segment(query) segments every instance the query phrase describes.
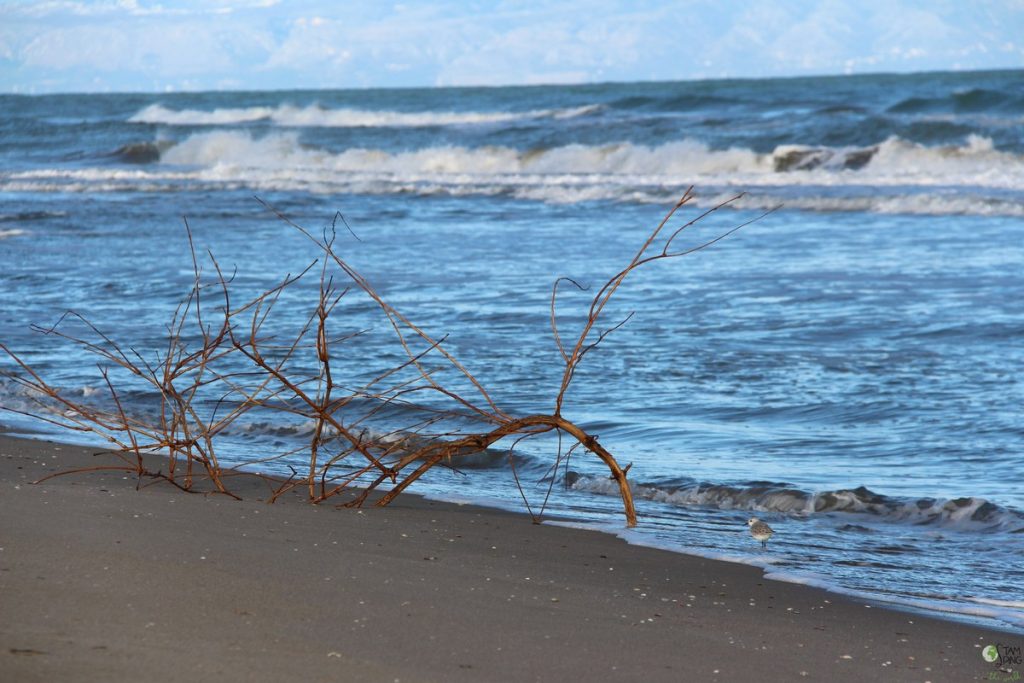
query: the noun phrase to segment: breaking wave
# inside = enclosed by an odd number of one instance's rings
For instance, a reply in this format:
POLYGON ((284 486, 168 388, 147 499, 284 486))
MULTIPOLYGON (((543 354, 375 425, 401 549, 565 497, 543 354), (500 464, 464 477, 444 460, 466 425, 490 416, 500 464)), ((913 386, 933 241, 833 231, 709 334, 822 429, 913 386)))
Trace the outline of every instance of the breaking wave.
POLYGON ((573 118, 601 110, 601 104, 559 109, 544 109, 521 112, 432 111, 410 112, 348 108, 331 109, 316 105, 301 107, 282 105, 271 107, 220 108, 209 111, 189 109, 173 110, 154 103, 144 108, 128 119, 129 123, 140 123, 191 126, 214 126, 266 122, 285 127, 326 127, 349 128, 406 127, 429 127, 492 124, 534 119, 556 119, 573 118))
POLYGON ((594 201, 661 203, 673 200, 681 188, 694 184, 705 189, 704 202, 709 205, 731 197, 741 188, 750 192, 736 207, 761 210, 782 203, 790 209, 934 215, 954 214, 1023 216, 1024 157, 996 149, 990 139, 971 135, 959 146, 928 147, 895 137, 867 148, 831 148, 785 145, 763 154, 744 148, 715 149, 690 138, 654 146, 629 143, 562 146, 521 150, 505 146, 436 146, 400 151, 371 148, 323 149, 306 142, 297 131, 280 131, 261 136, 235 130, 195 133, 176 143, 162 141, 125 145, 115 154, 125 166, 15 172, 0 176, 0 190, 19 192, 182 192, 248 188, 259 191, 299 191, 330 194, 493 196, 566 204, 594 201))
MULTIPOLYGON (((733 485, 698 483, 678 487, 653 484, 632 484, 632 490, 636 498, 680 506, 697 506, 728 510, 745 510, 781 513, 800 516, 831 514, 862 516, 878 521, 1015 533, 1024 533, 1024 513, 1002 507, 983 498, 967 497, 953 499, 927 498, 913 500, 877 494, 865 487, 819 492, 810 492, 775 483, 754 482, 746 485, 733 485)), ((593 477, 570 472, 566 479, 573 490, 618 496, 618 484, 606 477, 593 477)))
POLYGON ((1024 157, 995 149, 990 139, 972 135, 960 146, 927 147, 895 137, 869 148, 819 148, 784 145, 765 155, 744 148, 712 149, 699 141, 688 139, 652 146, 624 142, 601 145, 574 144, 556 147, 519 150, 502 146, 467 147, 443 146, 393 152, 379 149, 351 148, 336 153, 305 144, 296 133, 276 133, 257 138, 243 131, 196 133, 161 154, 163 163, 181 165, 316 169, 328 173, 380 173, 398 177, 422 174, 485 177, 511 175, 570 176, 589 179, 604 177, 625 181, 672 182, 686 178, 764 182, 770 184, 814 184, 837 185, 852 183, 932 185, 978 185, 1005 189, 1019 188, 1024 178, 1024 157))

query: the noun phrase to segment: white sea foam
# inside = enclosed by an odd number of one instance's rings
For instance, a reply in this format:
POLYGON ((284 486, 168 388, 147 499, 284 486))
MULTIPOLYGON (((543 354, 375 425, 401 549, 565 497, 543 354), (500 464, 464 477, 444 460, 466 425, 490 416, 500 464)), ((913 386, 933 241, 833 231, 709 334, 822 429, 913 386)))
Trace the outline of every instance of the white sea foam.
POLYGON ((751 186, 915 186, 978 186, 997 189, 1018 189, 1024 182, 1024 158, 992 149, 991 140, 973 136, 961 147, 930 148, 893 138, 880 145, 863 168, 856 170, 821 165, 809 170, 777 172, 778 153, 759 154, 747 149, 712 150, 701 142, 685 139, 652 147, 630 143, 568 146, 522 151, 496 145, 477 148, 442 146, 399 152, 357 147, 334 153, 303 146, 296 133, 278 133, 256 138, 244 131, 218 131, 192 135, 163 154, 166 163, 209 166, 219 164, 256 168, 297 166, 329 173, 383 173, 395 178, 415 179, 425 174, 444 174, 457 183, 460 175, 482 180, 510 182, 513 177, 523 183, 549 182, 588 185, 600 180, 620 187, 639 184, 680 184, 689 180, 751 186))
POLYGON ((772 172, 770 161, 748 150, 736 149, 713 151, 703 144, 692 140, 677 141, 654 147, 624 143, 593 146, 575 144, 556 148, 524 151, 498 146, 471 148, 456 146, 440 146, 401 152, 391 152, 375 149, 353 148, 337 153, 316 150, 302 145, 296 133, 275 133, 258 138, 241 131, 218 131, 192 135, 163 154, 162 161, 173 164, 192 165, 224 164, 249 167, 316 166, 325 171, 356 173, 383 173, 414 178, 424 174, 469 175, 478 178, 516 176, 528 180, 532 177, 583 182, 602 176, 612 176, 652 180, 695 175, 756 174, 772 172))
MULTIPOLYGON (((854 170, 845 163, 821 163, 805 170, 778 170, 780 156, 792 160, 793 147, 781 147, 773 154, 759 154, 747 149, 714 150, 697 141, 686 139, 651 147, 629 143, 566 146, 523 151, 503 146, 437 146, 405 151, 359 148, 331 151, 306 144, 297 131, 280 131, 261 136, 235 130, 195 133, 162 152, 161 163, 132 168, 108 167, 36 170, 0 176, 0 190, 28 192, 144 191, 153 192, 246 188, 261 191, 300 191, 318 193, 402 194, 464 196, 503 196, 554 203, 605 201, 664 203, 692 184, 705 189, 701 205, 711 205, 745 190, 749 192, 736 206, 761 210, 781 203, 792 209, 933 215, 958 214, 1024 216, 1024 158, 994 149, 989 139, 973 137, 959 147, 928 148, 893 138, 878 146, 870 160, 854 170)), ((855 154, 832 150, 833 156, 855 154)))
POLYGON ((410 112, 348 108, 331 109, 316 105, 300 107, 285 104, 274 107, 220 108, 210 111, 189 109, 173 110, 154 103, 144 108, 127 120, 133 123, 150 123, 172 125, 215 126, 267 121, 279 126, 292 127, 329 127, 352 128, 389 127, 422 127, 488 124, 547 118, 563 119, 586 115, 599 110, 601 105, 592 105, 569 108, 534 110, 519 112, 430 111, 410 112))
POLYGON ((1024 611, 1024 601, 1016 600, 1003 600, 983 598, 979 598, 967 598, 971 601, 981 604, 1020 610, 1024 611))
POLYGON ((998 186, 1005 186, 1003 175, 1006 171, 1019 170, 1022 160, 1020 156, 996 150, 991 138, 970 134, 963 145, 930 147, 892 137, 881 144, 867 166, 869 170, 911 178, 920 183, 922 177, 938 179, 951 175, 959 177, 966 176, 991 182, 998 186))
POLYGON ((28 231, 21 229, 7 229, 5 230, 0 230, 0 239, 5 239, 29 234, 28 231))
POLYGON ((144 108, 128 119, 129 123, 159 123, 173 125, 221 125, 251 122, 269 118, 276 109, 269 107, 230 108, 219 108, 211 111, 193 110, 171 110, 155 103, 144 108))

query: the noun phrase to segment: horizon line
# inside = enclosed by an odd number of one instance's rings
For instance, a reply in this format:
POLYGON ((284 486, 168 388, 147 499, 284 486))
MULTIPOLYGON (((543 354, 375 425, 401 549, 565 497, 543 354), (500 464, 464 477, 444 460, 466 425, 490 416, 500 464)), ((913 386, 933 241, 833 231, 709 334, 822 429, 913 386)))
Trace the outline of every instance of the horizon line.
POLYGON ((903 71, 870 71, 850 73, 812 73, 766 76, 713 76, 671 79, 631 80, 601 80, 566 83, 555 82, 547 83, 436 85, 293 87, 281 88, 235 87, 211 88, 148 90, 125 89, 95 90, 58 90, 39 92, 20 92, 8 90, 0 92, 0 96, 37 97, 72 95, 172 95, 232 93, 345 91, 371 92, 376 91, 521 89, 558 88, 581 88, 612 85, 643 84, 655 85, 664 84, 720 82, 861 78, 866 77, 909 77, 930 74, 974 74, 1024 71, 1024 65, 1009 67, 929 69, 903 71))

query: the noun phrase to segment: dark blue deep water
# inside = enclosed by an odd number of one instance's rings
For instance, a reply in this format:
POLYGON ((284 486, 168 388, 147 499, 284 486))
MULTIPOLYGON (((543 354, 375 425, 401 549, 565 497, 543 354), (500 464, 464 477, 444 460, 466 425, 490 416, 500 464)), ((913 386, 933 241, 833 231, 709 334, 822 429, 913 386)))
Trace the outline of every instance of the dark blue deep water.
MULTIPOLYGON (((640 502, 640 528, 623 531, 617 500, 599 463, 577 453, 559 474, 548 507, 549 518, 620 532, 633 542, 761 565, 774 577, 817 584, 873 600, 1024 628, 1024 162, 1024 71, 518 88, 95 95, 0 96, 0 340, 73 398, 102 401, 105 387, 93 355, 32 330, 73 309, 144 354, 159 347, 174 308, 192 283, 192 265, 182 218, 187 218, 198 248, 212 250, 241 293, 265 290, 318 256, 308 241, 265 209, 255 196, 318 233, 341 212, 357 238, 340 228, 338 249, 392 304, 444 342, 509 414, 549 411, 561 376, 548 317, 551 285, 561 275, 592 287, 589 293, 561 290, 562 333, 571 337, 596 286, 623 267, 673 203, 692 184, 697 197, 673 226, 742 191, 748 194, 684 234, 692 245, 779 206, 783 207, 702 252, 636 271, 614 298, 604 326, 636 314, 585 360, 567 397, 564 414, 592 430, 630 470, 640 502), (766 552, 747 535, 744 521, 755 513, 776 528, 766 552)), ((335 372, 345 383, 371 377, 402 359, 383 319, 354 294, 339 307, 337 334, 366 333, 337 348, 335 372)), ((412 489, 433 496, 523 506, 505 457, 453 472, 439 470, 412 489)), ((224 458, 238 463, 299 447, 311 426, 270 415, 225 433, 224 458)), ((537 441, 520 447, 516 465, 535 510, 545 496, 555 443, 537 441)), ((315 281, 285 294, 266 331, 286 335, 309 316, 315 281)), ((0 377, 0 407, 28 410, 32 397, 9 376, 0 377)), ((15 431, 50 429, 6 410, 0 422, 15 431)), ((128 387, 129 404, 144 412, 155 396, 128 387)))

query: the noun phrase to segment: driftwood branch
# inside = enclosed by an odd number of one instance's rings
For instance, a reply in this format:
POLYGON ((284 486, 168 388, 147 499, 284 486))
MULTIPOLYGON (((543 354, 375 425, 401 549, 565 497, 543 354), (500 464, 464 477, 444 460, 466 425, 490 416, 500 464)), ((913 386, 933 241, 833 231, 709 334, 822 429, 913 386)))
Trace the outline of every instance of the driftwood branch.
POLYGON ((550 323, 556 349, 564 365, 552 411, 516 417, 501 409, 486 388, 444 345, 448 337, 434 338, 388 302, 335 248, 338 220, 359 240, 340 212, 319 237, 261 200, 264 207, 311 242, 317 256, 297 275, 288 274, 259 295, 237 304, 233 295, 234 274, 227 274, 212 253, 206 252, 212 275, 205 276, 189 224, 185 222, 193 276, 192 285, 171 314, 165 342, 150 359, 132 347, 124 347, 81 314, 69 310, 53 325, 36 331, 75 345, 98 358, 109 402, 73 399, 48 382, 11 348, 0 343, 0 350, 16 367, 6 372, 30 397, 37 409, 25 413, 67 429, 93 432, 106 440, 122 463, 89 469, 121 469, 192 492, 205 482, 212 492, 233 496, 227 480, 238 473, 220 467, 219 439, 230 426, 254 414, 278 413, 311 421, 312 431, 306 447, 253 458, 254 465, 280 461, 292 473, 284 480, 266 477, 272 502, 288 491, 304 488, 307 499, 317 504, 348 490, 357 489, 346 505, 362 505, 376 492, 375 505, 385 506, 437 465, 457 470, 460 459, 486 452, 502 441, 510 442, 508 463, 534 521, 544 512, 561 464, 584 450, 603 463, 618 486, 627 525, 637 521, 626 468, 590 432, 562 415, 566 394, 583 359, 634 316, 632 312, 610 325, 602 322, 609 301, 632 272, 653 262, 681 257, 709 247, 751 222, 742 223, 692 247, 676 247, 680 235, 710 214, 735 202, 740 194, 671 229, 669 225, 694 196, 691 188, 676 202, 623 269, 604 282, 591 299, 583 326, 571 339, 558 327, 558 293, 565 284, 585 292, 586 287, 568 276, 555 279, 550 296, 550 323), (334 333, 335 314, 351 296, 365 297, 378 308, 406 359, 351 388, 338 379, 334 361, 365 332, 334 333), (545 496, 536 516, 521 484, 512 455, 522 442, 553 433, 559 441, 545 496), (318 274, 315 298, 299 329, 283 341, 268 333, 283 294, 313 274, 318 274), (124 403, 125 390, 114 376, 145 385, 158 399, 157 411, 147 413, 124 403), (406 423, 381 430, 374 427, 396 405, 412 412, 406 423), (167 457, 166 472, 148 470, 143 455, 159 452, 167 457), (428 361, 452 370, 469 392, 453 388, 428 361), (71 323, 82 325, 84 333, 66 329, 71 323), (435 400, 412 402, 427 393, 435 400), (462 426, 445 428, 449 420, 462 426))

